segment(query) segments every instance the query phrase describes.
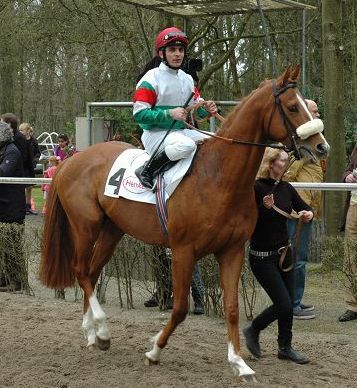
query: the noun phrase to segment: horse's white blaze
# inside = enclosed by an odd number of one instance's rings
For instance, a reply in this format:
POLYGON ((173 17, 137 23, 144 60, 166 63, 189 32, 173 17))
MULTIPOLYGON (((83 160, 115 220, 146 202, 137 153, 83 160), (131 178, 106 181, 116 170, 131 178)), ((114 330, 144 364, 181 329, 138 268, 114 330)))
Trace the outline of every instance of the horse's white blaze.
POLYGON ((254 375, 255 373, 245 362, 240 356, 235 353, 233 345, 230 341, 228 344, 228 360, 233 370, 234 374, 241 376, 254 375))
POLYGON ((84 313, 82 327, 84 334, 88 341, 87 346, 88 347, 95 344, 96 334, 95 330, 95 326, 93 318, 93 313, 91 308, 90 306, 85 314, 84 313))
POLYGON ((153 340, 153 347, 151 351, 145 353, 145 356, 150 360, 155 362, 159 361, 161 352, 162 350, 157 344, 157 342, 162 332, 162 329, 157 335, 153 337, 152 342, 153 340))
POLYGON ((296 93, 298 101, 299 101, 304 110, 307 114, 310 120, 313 120, 313 118, 310 112, 307 107, 307 106, 305 102, 299 93, 296 93))
POLYGON ((89 302, 93 315, 93 319, 96 324, 97 324, 97 328, 96 335, 102 339, 110 339, 110 332, 108 327, 106 323, 106 315, 100 305, 94 293, 89 298, 89 302))

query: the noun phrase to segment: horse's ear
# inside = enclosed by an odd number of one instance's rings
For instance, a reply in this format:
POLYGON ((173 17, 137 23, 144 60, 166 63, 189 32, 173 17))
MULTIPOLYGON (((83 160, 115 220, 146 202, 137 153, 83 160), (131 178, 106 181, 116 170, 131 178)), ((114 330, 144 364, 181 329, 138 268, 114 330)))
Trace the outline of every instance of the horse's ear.
POLYGON ((297 66, 292 67, 290 75, 290 80, 288 81, 292 82, 296 82, 299 77, 300 73, 300 65, 295 65, 297 66))
POLYGON ((282 85, 279 87, 281 87, 289 83, 290 76, 292 68, 290 64, 286 69, 282 76, 282 85))

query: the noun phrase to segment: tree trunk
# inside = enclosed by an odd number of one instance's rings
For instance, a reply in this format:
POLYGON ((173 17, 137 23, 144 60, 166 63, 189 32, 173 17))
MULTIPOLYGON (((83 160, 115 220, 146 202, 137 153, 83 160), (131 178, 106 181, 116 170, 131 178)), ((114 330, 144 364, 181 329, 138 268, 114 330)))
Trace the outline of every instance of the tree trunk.
POLYGON ((0 62, 0 74, 2 95, 1 97, 2 103, 1 105, 2 113, 7 112, 15 112, 14 95, 14 79, 13 74, 15 67, 11 48, 10 39, 8 41, 2 42, 2 46, 0 50, 3 56, 0 62))
MULTIPOLYGON (((345 166, 345 141, 343 115, 343 46, 341 41, 342 27, 342 0, 326 0, 322 2, 322 22, 323 44, 324 78, 325 100, 325 130, 326 136, 331 146, 331 153, 328 160, 327 177, 327 182, 340 182, 345 166)), ((326 208, 327 234, 331 235, 336 234, 341 217, 343 206, 343 196, 338 192, 328 192, 326 198, 326 208)))

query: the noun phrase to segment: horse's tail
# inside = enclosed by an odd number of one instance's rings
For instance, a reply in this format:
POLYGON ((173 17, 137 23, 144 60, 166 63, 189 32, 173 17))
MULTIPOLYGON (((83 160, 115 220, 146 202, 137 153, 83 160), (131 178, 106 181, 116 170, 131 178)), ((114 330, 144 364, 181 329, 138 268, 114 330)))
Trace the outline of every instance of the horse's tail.
POLYGON ((71 231, 67 216, 59 199, 56 182, 56 177, 51 185, 48 198, 46 205, 46 210, 44 230, 41 253, 41 259, 39 271, 39 278, 41 282, 49 288, 62 289, 73 286, 75 282, 75 273, 72 264, 73 259, 75 254, 73 240, 71 235, 71 231))

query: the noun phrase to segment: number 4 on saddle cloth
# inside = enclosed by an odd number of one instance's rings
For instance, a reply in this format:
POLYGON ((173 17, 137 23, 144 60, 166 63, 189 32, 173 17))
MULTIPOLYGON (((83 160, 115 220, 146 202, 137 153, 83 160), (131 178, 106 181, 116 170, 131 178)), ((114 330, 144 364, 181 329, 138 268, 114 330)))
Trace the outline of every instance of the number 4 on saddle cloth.
POLYGON ((108 175, 105 186, 104 195, 115 198, 120 197, 135 201, 155 204, 161 224, 165 233, 167 233, 167 213, 166 202, 173 193, 190 168, 194 155, 180 160, 161 176, 159 174, 155 194, 148 188, 142 185, 135 174, 135 170, 140 167, 150 158, 149 154, 145 151, 137 149, 128 149, 121 154, 115 161, 108 175))

